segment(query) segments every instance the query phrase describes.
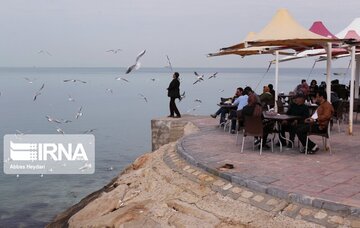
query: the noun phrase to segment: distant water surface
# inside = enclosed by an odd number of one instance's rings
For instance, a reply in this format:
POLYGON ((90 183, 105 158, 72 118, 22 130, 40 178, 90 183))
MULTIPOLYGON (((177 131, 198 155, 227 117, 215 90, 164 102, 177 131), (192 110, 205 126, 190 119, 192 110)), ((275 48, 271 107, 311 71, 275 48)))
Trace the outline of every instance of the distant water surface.
MULTIPOLYGON (((128 75, 124 74, 125 68, 0 68, 0 135, 13 134, 18 130, 28 134, 56 134, 56 128, 60 127, 67 133, 81 133, 90 129, 96 129, 94 133, 96 140, 96 172, 92 175, 46 175, 42 177, 38 175, 22 175, 18 178, 14 175, 6 175, 0 172, 0 227, 12 227, 17 226, 34 227, 43 226, 47 223, 58 213, 78 202, 82 198, 105 185, 125 167, 140 155, 151 150, 151 136, 150 121, 154 118, 169 115, 168 106, 167 87, 172 78, 172 74, 168 68, 143 68, 128 75), (48 122, 45 118, 46 114, 58 119, 68 119, 74 122, 60 125, 48 122), (34 103, 33 96, 44 82, 46 87, 34 103), (69 82, 64 84, 64 79, 78 79, 86 81, 86 84, 69 82), (81 106, 83 107, 83 116, 76 120, 74 115, 81 106), (129 84, 122 80, 115 80, 116 77, 123 77, 129 80, 129 84), (148 103, 143 99, 140 94, 147 97, 148 103), (68 100, 69 96, 76 100, 72 102, 68 100), (28 82, 25 77, 31 79, 33 83, 28 82)), ((182 114, 207 115, 215 112, 220 98, 233 96, 236 87, 250 86, 254 89, 259 84, 256 92, 260 94, 263 86, 269 83, 274 84, 274 73, 272 69, 265 75, 265 69, 211 68, 179 68, 174 70, 180 72, 181 84, 181 92, 185 91, 187 97, 177 104, 182 114), (205 81, 192 85, 195 80, 194 71, 204 75, 205 81), (217 78, 208 80, 209 76, 218 71, 217 78), (201 103, 193 101, 200 98, 201 103)), ((279 82, 279 91, 287 92, 294 89, 301 80, 308 77, 310 69, 280 69, 279 82)), ((325 80, 324 69, 314 69, 309 79, 315 79, 319 82, 325 80)), ((349 82, 350 75, 340 77, 340 82, 349 82)), ((346 72, 346 69, 334 69, 333 72, 346 72)), ((3 164, 3 150, 1 150, 0 157, 3 164)), ((3 141, 0 139, 0 147, 3 148, 3 141)))

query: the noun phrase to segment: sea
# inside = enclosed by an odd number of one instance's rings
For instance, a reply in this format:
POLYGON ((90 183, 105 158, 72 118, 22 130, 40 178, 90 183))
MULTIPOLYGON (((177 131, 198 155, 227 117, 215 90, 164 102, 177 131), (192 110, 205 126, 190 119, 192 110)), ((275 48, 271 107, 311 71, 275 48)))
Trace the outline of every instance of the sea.
MULTIPOLYGON (((138 157, 145 153, 151 152, 151 119, 169 115, 169 100, 166 90, 171 80, 174 71, 179 72, 181 82, 180 91, 185 94, 185 99, 176 102, 181 114, 208 116, 216 111, 221 97, 230 97, 234 95, 236 88, 250 86, 256 93, 261 94, 264 85, 275 84, 275 76, 274 69, 267 70, 262 68, 165 68, 143 68, 125 75, 126 68, 44 68, 38 67, 20 68, 2 67, 0 71, 0 135, 13 134, 59 134, 56 129, 60 128, 67 134, 79 134, 92 129, 95 140, 95 173, 87 175, 9 175, 0 170, 0 227, 43 227, 59 213, 77 203, 84 197, 101 188, 138 157), (73 122, 59 124, 47 121, 46 115, 57 119, 70 120, 73 122), (83 115, 79 119, 74 118, 81 106, 83 115), (34 96, 44 83, 44 87, 34 102, 34 96), (198 77, 193 72, 203 76, 203 80, 194 84, 198 77), (70 79, 82 80, 73 82, 63 82, 70 79), (208 78, 217 72, 216 77, 208 78)), ((319 83, 325 80, 325 69, 316 68, 312 71, 307 68, 279 69, 278 91, 286 93, 293 90, 305 78, 309 83, 313 78, 319 83)), ((350 74, 339 74, 338 78, 342 83, 350 81, 350 74)), ((3 140, 0 139, 0 162, 4 165, 3 140)), ((346 69, 332 69, 332 71, 346 73, 346 69)))

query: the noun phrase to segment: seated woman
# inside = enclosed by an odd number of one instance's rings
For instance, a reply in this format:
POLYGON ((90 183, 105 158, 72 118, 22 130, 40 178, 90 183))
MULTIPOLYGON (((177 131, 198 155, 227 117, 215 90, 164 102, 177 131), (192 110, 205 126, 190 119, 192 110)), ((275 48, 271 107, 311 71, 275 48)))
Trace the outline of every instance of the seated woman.
POLYGON ((314 79, 313 79, 310 84, 309 89, 310 91, 309 96, 310 100, 311 100, 315 99, 316 93, 317 92, 319 88, 317 84, 317 81, 314 79))
POLYGON ((263 93, 258 97, 260 97, 260 101, 264 110, 266 110, 269 108, 267 107, 273 108, 274 106, 274 98, 272 94, 270 92, 270 88, 268 86, 264 86, 263 89, 263 93))
MULTIPOLYGON (((253 93, 251 93, 248 98, 248 104, 242 109, 242 113, 240 113, 244 116, 262 116, 262 107, 260 103, 258 103, 256 95, 253 93)), ((270 146, 267 145, 267 139, 268 135, 272 130, 274 127, 274 123, 272 122, 267 121, 263 121, 263 143, 262 147, 265 149, 270 149, 270 146)))

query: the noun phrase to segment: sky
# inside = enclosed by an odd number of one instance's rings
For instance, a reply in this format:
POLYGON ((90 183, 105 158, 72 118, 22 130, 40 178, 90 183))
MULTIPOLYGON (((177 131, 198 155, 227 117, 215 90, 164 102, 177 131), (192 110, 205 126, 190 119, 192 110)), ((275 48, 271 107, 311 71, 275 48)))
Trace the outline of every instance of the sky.
MULTIPOLYGON (((243 40, 248 32, 252 31, 259 32, 271 19, 279 8, 286 8, 297 21, 306 28, 310 28, 313 22, 321 20, 330 31, 335 34, 341 31, 354 19, 360 16, 360 0, 266 0, 260 1, 246 0, 101 0, 1 0, 0 17, 1 36, 0 41, 0 67, 126 67, 133 64, 136 57, 142 50, 146 49, 146 53, 141 59, 142 67, 162 67, 167 65, 166 55, 168 55, 174 67, 267 67, 268 62, 275 57, 271 55, 241 57, 236 55, 215 57, 209 58, 205 56, 209 53, 215 52, 221 48, 238 43, 243 40), (123 50, 115 54, 105 51, 118 48, 123 50), (40 50, 48 51, 51 55, 40 53, 40 50)), ((282 67, 311 67, 314 59, 306 59, 282 63, 282 67)), ((342 60, 333 61, 333 67, 346 67, 350 59, 346 58, 342 60)))

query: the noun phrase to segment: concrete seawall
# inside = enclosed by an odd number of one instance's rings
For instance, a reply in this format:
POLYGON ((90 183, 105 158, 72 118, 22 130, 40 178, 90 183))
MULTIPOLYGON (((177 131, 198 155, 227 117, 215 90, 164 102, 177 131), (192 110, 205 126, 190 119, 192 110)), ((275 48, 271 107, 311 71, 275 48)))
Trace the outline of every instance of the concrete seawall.
POLYGON ((189 122, 189 118, 184 117, 186 118, 181 118, 177 119, 173 118, 160 118, 151 120, 152 143, 152 151, 154 151, 158 149, 162 146, 172 142, 174 142, 181 138, 187 132, 185 132, 187 128, 186 129, 187 124, 188 126, 192 124, 193 123, 189 122))

